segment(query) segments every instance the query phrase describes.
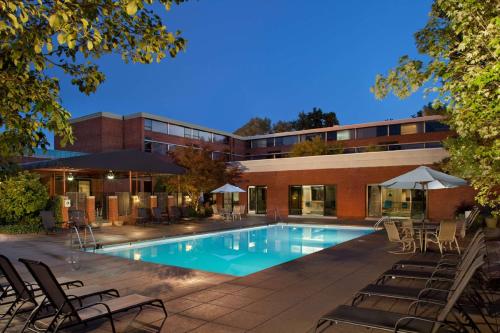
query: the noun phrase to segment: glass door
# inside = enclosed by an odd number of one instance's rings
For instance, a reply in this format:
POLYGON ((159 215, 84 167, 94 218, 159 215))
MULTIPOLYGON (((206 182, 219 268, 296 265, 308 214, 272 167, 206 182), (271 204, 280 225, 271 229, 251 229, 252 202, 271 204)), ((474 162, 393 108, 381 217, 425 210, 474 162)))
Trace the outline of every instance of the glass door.
POLYGON ((289 203, 289 214, 292 215, 302 215, 302 186, 290 186, 289 203))
POLYGON ((250 214, 266 214, 267 210, 267 187, 263 186, 249 186, 248 191, 248 209, 250 214))

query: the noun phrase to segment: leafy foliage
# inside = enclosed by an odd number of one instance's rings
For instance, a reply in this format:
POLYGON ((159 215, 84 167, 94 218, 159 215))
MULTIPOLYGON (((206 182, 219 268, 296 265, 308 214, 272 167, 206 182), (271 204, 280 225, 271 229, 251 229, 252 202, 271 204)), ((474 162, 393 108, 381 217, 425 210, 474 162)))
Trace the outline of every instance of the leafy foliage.
MULTIPOLYGON (((62 145, 73 140, 72 132, 68 122, 71 114, 61 106, 59 96, 60 91, 59 80, 54 73, 63 73, 71 77, 71 82, 86 94, 94 93, 106 77, 92 60, 113 52, 119 53, 125 62, 148 63, 155 61, 159 62, 168 55, 174 57, 185 48, 186 41, 180 36, 180 32, 169 32, 159 16, 151 8, 152 0, 106 0, 84 1, 56 1, 0 0, 0 83, 0 129, 0 158, 4 161, 9 157, 32 152, 34 147, 46 148, 49 144, 44 131, 52 131, 61 138, 62 145)), ((168 11, 173 3, 180 4, 185 0, 158 0, 168 11)))
POLYGON ((309 156, 324 155, 328 154, 328 146, 324 140, 320 136, 316 136, 311 140, 309 140, 297 143, 293 145, 291 150, 289 154, 290 157, 298 157, 309 156))
POLYGON ((249 120, 246 124, 235 131, 235 134, 243 136, 249 136, 273 133, 285 132, 299 130, 329 127, 339 124, 336 114, 332 112, 325 113, 319 108, 314 107, 312 111, 306 113, 303 111, 299 113, 297 119, 290 121, 283 121, 281 120, 272 125, 269 118, 263 118, 255 117, 249 120))
POLYGON ((241 175, 241 171, 238 166, 231 165, 227 165, 225 161, 211 158, 211 151, 205 148, 201 149, 193 147, 188 147, 184 148, 179 148, 174 151, 172 155, 176 163, 186 169, 185 174, 178 176, 171 176, 166 179, 167 187, 173 189, 177 189, 179 185, 181 192, 189 196, 191 200, 191 204, 196 211, 198 211, 199 205, 198 199, 201 195, 227 183, 234 183, 241 175))
POLYGON ((246 124, 236 130, 233 133, 242 136, 250 136, 263 134, 267 134, 271 132, 271 120, 268 118, 253 117, 246 124))
POLYGON ((34 220, 38 219, 38 213, 46 207, 49 198, 47 189, 40 181, 38 175, 26 172, 21 172, 14 176, 10 177, 0 183, 0 222, 3 224, 31 224, 34 220))
POLYGON ((446 111, 446 106, 440 103, 436 105, 435 105, 431 102, 429 102, 429 103, 423 106, 421 110, 419 110, 416 114, 412 115, 412 118, 422 117, 425 116, 440 115, 444 115, 446 111))
POLYGON ((500 213, 500 96, 500 7, 497 0, 468 1, 460 0, 434 0, 427 25, 414 35, 418 51, 428 60, 411 59, 407 56, 401 57, 398 65, 385 76, 378 75, 372 90, 377 98, 384 98, 391 92, 402 99, 426 85, 426 91, 439 94, 434 104, 446 104, 447 124, 457 133, 457 137, 449 138, 445 144, 451 156, 444 169, 471 180, 472 185, 477 191, 476 199, 479 203, 493 208, 496 214, 500 213))

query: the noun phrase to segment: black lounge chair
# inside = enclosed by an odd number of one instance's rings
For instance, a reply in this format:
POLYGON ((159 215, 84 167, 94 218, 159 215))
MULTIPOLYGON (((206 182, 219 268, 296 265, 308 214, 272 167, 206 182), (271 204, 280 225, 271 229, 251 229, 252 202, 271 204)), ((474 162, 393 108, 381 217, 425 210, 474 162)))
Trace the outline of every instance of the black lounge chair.
POLYGON ((393 265, 393 269, 403 268, 408 267, 436 268, 441 266, 448 267, 453 267, 458 265, 462 259, 466 257, 468 252, 475 243, 480 239, 484 239, 484 234, 481 229, 479 229, 475 234, 462 254, 463 255, 453 254, 446 254, 442 255, 439 259, 435 260, 431 260, 413 259, 400 260, 393 265))
MULTIPOLYGON (((37 298, 40 294, 41 288, 35 283, 28 283, 23 280, 9 259, 5 255, 0 255, 0 268, 4 273, 9 285, 8 289, 10 293, 9 297, 13 299, 2 304, 6 305, 10 305, 6 312, 0 315, 1 319, 9 319, 2 332, 6 330, 17 314, 33 311, 31 315, 35 319, 39 313, 45 311, 45 315, 47 315, 47 304, 37 298)), ((115 297, 119 296, 119 292, 114 289, 104 289, 100 287, 84 287, 82 281, 63 278, 56 280, 62 290, 62 286, 67 287, 63 290, 69 297, 81 300, 90 297, 99 296, 101 300, 104 295, 115 297), (76 288, 68 288, 72 286, 76 288)))
POLYGON ((485 246, 480 246, 470 251, 468 256, 464 261, 464 265, 457 271, 453 283, 447 287, 443 287, 442 284, 438 289, 433 285, 434 279, 429 279, 423 288, 419 288, 396 285, 382 284, 372 284, 368 285, 356 293, 356 294, 351 305, 357 305, 367 297, 373 296, 377 297, 392 298, 401 300, 414 301, 421 299, 424 299, 436 301, 445 301, 449 293, 455 289, 464 277, 466 273, 470 268, 474 261, 478 257, 484 257, 486 254, 486 250, 485 246))
POLYGON ((436 333, 444 330, 449 331, 463 332, 470 331, 479 333, 480 330, 470 317, 460 306, 457 302, 466 286, 469 282, 475 273, 484 263, 484 258, 478 257, 458 285, 456 290, 450 293, 446 302, 436 302, 425 300, 419 300, 413 303, 409 306, 407 314, 404 314, 381 310, 342 305, 321 317, 318 321, 315 330, 316 331, 322 326, 327 323, 330 325, 339 323, 355 326, 388 331, 410 333, 436 333), (433 318, 425 317, 417 315, 418 306, 423 304, 428 305, 432 305, 439 309, 438 314, 433 318), (452 321, 447 319, 452 312, 456 321, 452 321))
MULTIPOLYGON (((24 259, 18 259, 26 266, 37 282, 49 302, 56 310, 55 314, 48 323, 46 330, 54 333, 61 329, 87 324, 88 322, 100 319, 106 319, 110 321, 112 332, 115 333, 116 331, 113 319, 113 315, 135 309, 142 311, 143 307, 148 306, 159 308, 164 312, 165 316, 160 326, 162 327, 167 317, 167 313, 162 300, 148 297, 136 294, 111 299, 83 306, 82 304, 75 305, 74 299, 79 297, 71 297, 66 294, 58 283, 50 268, 45 263, 24 259)), ((26 323, 23 331, 31 325, 35 325, 35 319, 31 318, 26 323)))
POLYGON ((480 251, 485 249, 485 244, 482 237, 478 237, 467 253, 466 257, 460 261, 459 265, 455 267, 442 266, 438 266, 431 270, 427 270, 421 269, 417 270, 395 269, 391 269, 383 273, 376 283, 377 284, 383 284, 388 280, 397 278, 401 279, 428 280, 448 282, 453 282, 458 271, 462 270, 470 265, 476 256, 480 251))
POLYGON ((146 223, 150 221, 150 216, 148 212, 148 209, 144 208, 138 208, 137 211, 136 224, 141 224, 146 227, 146 223))

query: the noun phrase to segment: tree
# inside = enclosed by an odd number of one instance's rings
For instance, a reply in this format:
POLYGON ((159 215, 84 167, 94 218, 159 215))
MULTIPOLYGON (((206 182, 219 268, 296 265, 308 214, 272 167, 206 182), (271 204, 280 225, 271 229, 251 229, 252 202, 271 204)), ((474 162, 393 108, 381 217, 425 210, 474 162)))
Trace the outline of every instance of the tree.
POLYGON ((246 124, 234 131, 234 135, 235 134, 242 136, 250 136, 263 134, 267 134, 271 132, 271 121, 268 117, 262 118, 258 117, 254 117, 249 120, 246 124))
POLYGON ((335 112, 331 112, 325 113, 319 108, 314 107, 313 110, 307 113, 303 112, 299 112, 298 119, 293 122, 293 126, 295 130, 302 130, 329 127, 340 124, 336 116, 335 112))
MULTIPOLYGON (((18 156, 32 152, 35 147, 47 148, 49 144, 44 132, 48 130, 62 138, 62 143, 72 142, 73 138, 69 123, 70 113, 62 107, 59 95, 60 91, 58 75, 66 74, 71 78, 71 82, 87 95, 94 92, 106 77, 93 60, 110 53, 119 53, 125 62, 146 63, 159 62, 168 55, 174 58, 180 50, 184 50, 186 41, 180 36, 180 32, 169 32, 159 16, 151 8, 152 0, 130 0, 58 1, 0 0, 0 83, 0 129, 0 162, 4 162, 12 156, 18 156)), ((158 0, 168 11, 173 3, 180 4, 185 0, 158 0)))
POLYGON ((201 149, 193 147, 187 147, 185 148, 179 148, 172 152, 172 156, 175 162, 186 169, 186 173, 177 178, 177 176, 170 176, 166 181, 166 188, 177 188, 180 184, 180 190, 190 198, 192 207, 197 211, 199 207, 198 198, 204 193, 206 193, 226 183, 234 183, 241 175, 240 167, 233 165, 227 165, 225 161, 221 159, 212 159, 212 152, 206 148, 201 149))
POLYGON ((496 215, 500 213, 500 114, 499 96, 500 86, 500 7, 497 0, 468 1, 460 0, 435 0, 425 27, 414 35, 418 51, 425 56, 426 60, 412 59, 407 56, 401 57, 398 65, 385 76, 378 75, 372 90, 377 98, 385 98, 390 92, 403 99, 425 86, 427 91, 439 94, 434 103, 446 104, 447 125, 457 133, 456 137, 448 138, 445 143, 450 155, 449 161, 445 166, 446 170, 470 180, 471 185, 477 190, 476 200, 481 204, 491 207, 496 215))
POLYGON ((412 115, 412 118, 422 117, 425 116, 440 115, 444 115, 446 111, 446 106, 441 104, 435 105, 431 102, 429 102, 429 103, 423 106, 421 110, 419 110, 416 114, 412 115))
POLYGON ((286 132, 295 130, 293 121, 278 121, 273 125, 273 129, 272 132, 275 133, 286 132))
POLYGON ((46 186, 41 183, 37 174, 26 172, 19 172, 17 175, 11 176, 5 179, 0 182, 0 224, 31 223, 35 218, 35 222, 39 223, 37 216, 40 211, 46 208, 49 197, 46 186))
POLYGON ((308 140, 294 144, 291 149, 289 153, 289 157, 299 157, 308 156, 325 155, 329 153, 329 147, 322 137, 318 135, 313 138, 312 140, 308 140))

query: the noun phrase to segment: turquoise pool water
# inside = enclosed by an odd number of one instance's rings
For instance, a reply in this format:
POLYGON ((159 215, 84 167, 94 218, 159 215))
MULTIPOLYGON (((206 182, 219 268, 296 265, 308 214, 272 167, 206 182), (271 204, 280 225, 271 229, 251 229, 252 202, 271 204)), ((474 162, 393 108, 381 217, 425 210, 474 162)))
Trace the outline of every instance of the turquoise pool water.
POLYGON ((122 257, 128 259, 182 267, 192 269, 238 276, 244 276, 321 250, 373 232, 372 228, 317 226, 293 224, 280 224, 261 227, 240 229, 193 236, 181 237, 106 247, 97 250, 98 253, 122 257))

